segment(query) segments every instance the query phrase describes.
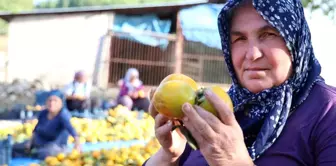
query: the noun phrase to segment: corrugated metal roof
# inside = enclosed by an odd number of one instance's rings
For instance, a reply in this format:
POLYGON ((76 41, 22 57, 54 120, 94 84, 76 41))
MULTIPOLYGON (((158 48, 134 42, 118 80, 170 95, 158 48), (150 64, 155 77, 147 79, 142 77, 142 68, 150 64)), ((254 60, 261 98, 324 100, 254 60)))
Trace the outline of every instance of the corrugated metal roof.
POLYGON ((188 1, 171 3, 171 2, 166 3, 154 4, 129 5, 122 5, 100 6, 81 7, 67 8, 45 9, 37 9, 35 10, 16 13, 6 12, 0 12, 0 18, 1 18, 7 21, 15 17, 22 16, 40 15, 59 14, 83 13, 88 13, 101 12, 112 11, 117 13, 128 14, 135 14, 158 13, 156 14, 165 13, 171 13, 177 11, 181 8, 197 5, 202 4, 214 2, 218 2, 215 0, 196 0, 192 1, 188 1))

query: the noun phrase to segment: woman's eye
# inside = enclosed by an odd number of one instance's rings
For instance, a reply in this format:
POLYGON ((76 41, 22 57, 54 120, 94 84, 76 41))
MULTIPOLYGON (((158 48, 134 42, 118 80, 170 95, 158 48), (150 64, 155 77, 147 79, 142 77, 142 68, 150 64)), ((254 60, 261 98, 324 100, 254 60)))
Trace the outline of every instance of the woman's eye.
POLYGON ((268 32, 263 33, 260 37, 262 39, 272 38, 278 36, 274 33, 268 32))
POLYGON ((238 37, 234 39, 233 38, 232 43, 236 43, 237 42, 246 40, 246 38, 244 37, 238 37))

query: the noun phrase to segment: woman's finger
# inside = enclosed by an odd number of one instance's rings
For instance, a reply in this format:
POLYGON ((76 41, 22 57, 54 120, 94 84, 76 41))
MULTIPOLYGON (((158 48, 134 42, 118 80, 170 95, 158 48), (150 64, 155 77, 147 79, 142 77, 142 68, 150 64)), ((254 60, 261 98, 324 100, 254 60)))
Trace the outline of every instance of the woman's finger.
POLYGON ((161 114, 157 114, 155 118, 155 129, 156 129, 167 123, 169 120, 168 118, 161 114))
POLYGON ((197 141, 197 139, 200 140, 204 139, 208 141, 212 141, 213 138, 215 138, 216 134, 215 132, 206 121, 202 119, 194 108, 188 103, 187 103, 183 105, 183 111, 185 115, 185 116, 183 119, 183 123, 193 127, 195 129, 192 133, 192 135, 196 137, 198 136, 203 138, 195 138, 197 141))
POLYGON ((151 88, 149 94, 150 105, 149 106, 149 113, 154 119, 158 113, 153 104, 153 103, 152 99, 156 90, 156 88, 151 88))
POLYGON ((150 102, 149 109, 149 114, 155 119, 158 114, 158 112, 155 108, 152 102, 150 102))
POLYGON ((171 121, 168 121, 168 122, 161 126, 155 130, 155 134, 156 138, 160 141, 161 145, 165 147, 170 146, 172 139, 172 135, 171 128, 172 130, 172 125, 171 121))
POLYGON ((201 118, 208 123, 213 130, 217 133, 219 133, 221 129, 223 122, 222 122, 215 116, 209 112, 198 106, 194 106, 195 109, 198 113, 201 118))
POLYGON ((152 88, 151 87, 149 94, 149 98, 151 101, 153 97, 156 90, 156 87, 152 88))
POLYGON ((201 145, 205 143, 203 143, 205 139, 197 130, 191 123, 187 121, 187 122, 184 123, 184 125, 188 130, 192 136, 196 141, 199 146, 203 146, 201 145))
POLYGON ((206 90, 205 93, 205 95, 210 104, 214 107, 217 112, 219 116, 219 117, 224 124, 232 126, 233 125, 237 125, 237 122, 234 115, 233 111, 229 109, 229 108, 221 98, 210 90, 206 90))

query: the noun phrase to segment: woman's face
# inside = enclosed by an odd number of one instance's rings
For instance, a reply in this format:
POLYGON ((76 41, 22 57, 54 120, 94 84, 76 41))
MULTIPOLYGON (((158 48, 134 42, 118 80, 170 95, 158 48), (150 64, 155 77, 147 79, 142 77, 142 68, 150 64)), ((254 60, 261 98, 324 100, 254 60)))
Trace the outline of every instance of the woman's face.
POLYGON ((132 82, 138 79, 138 75, 136 73, 132 73, 131 77, 130 78, 130 82, 132 82))
POLYGON ((63 105, 62 100, 57 96, 50 96, 47 101, 47 104, 46 104, 48 111, 53 113, 57 113, 62 109, 63 105))
POLYGON ((257 93, 263 90, 280 85, 290 77, 292 73, 292 63, 290 54, 284 40, 277 30, 265 21, 257 12, 251 3, 249 4, 245 4, 235 10, 232 18, 230 35, 231 39, 231 55, 232 61, 236 75, 240 84, 253 93, 257 93))
POLYGON ((81 83, 85 83, 87 79, 87 76, 85 74, 81 74, 83 75, 78 76, 77 81, 81 83))

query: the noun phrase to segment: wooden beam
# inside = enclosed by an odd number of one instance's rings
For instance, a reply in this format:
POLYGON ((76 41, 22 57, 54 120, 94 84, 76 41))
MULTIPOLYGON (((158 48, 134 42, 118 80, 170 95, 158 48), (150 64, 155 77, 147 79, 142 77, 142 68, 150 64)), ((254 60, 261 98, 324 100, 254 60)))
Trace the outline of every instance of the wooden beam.
POLYGON ((210 60, 221 61, 225 61, 224 56, 209 55, 205 55, 189 54, 184 54, 184 56, 183 54, 184 58, 196 59, 198 56, 202 56, 203 58, 203 60, 210 60))
POLYGON ((152 66, 170 67, 174 67, 174 63, 170 62, 155 61, 139 60, 130 59, 118 58, 111 58, 110 61, 104 63, 111 63, 109 62, 117 63, 128 64, 135 65, 152 66))
POLYGON ((134 36, 135 35, 140 35, 153 37, 159 39, 165 39, 171 41, 175 41, 176 39, 176 35, 174 34, 168 34, 160 33, 149 31, 145 31, 134 33, 118 31, 115 31, 109 30, 109 35, 113 36, 130 37, 134 36))
POLYGON ((200 70, 199 71, 200 82, 203 82, 203 78, 204 64, 204 56, 200 56, 199 65, 200 70))
POLYGON ((184 38, 183 36, 181 24, 179 16, 179 12, 177 12, 176 25, 176 34, 175 51, 175 61, 176 59, 175 66, 175 73, 180 73, 182 72, 182 68, 183 52, 184 52, 183 48, 184 42, 184 38))

